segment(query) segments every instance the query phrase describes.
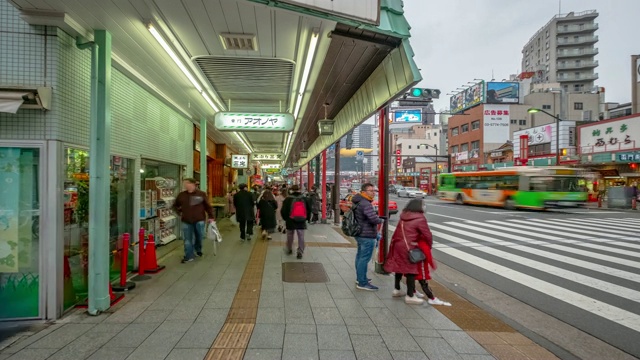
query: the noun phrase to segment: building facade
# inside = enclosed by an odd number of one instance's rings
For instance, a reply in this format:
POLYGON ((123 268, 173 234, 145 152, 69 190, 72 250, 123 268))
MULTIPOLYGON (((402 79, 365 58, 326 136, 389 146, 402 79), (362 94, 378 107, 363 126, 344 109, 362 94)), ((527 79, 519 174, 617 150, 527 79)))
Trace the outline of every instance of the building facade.
POLYGON ((522 60, 521 67, 524 72, 540 73, 546 82, 559 82, 567 92, 579 92, 588 91, 594 88, 594 81, 598 79, 598 75, 595 71, 598 66, 598 62, 595 58, 599 50, 595 47, 599 37, 595 34, 598 29, 598 25, 595 21, 598 16, 598 12, 594 10, 589 10, 577 13, 573 12, 554 16, 551 20, 534 34, 525 45, 522 50, 522 60))

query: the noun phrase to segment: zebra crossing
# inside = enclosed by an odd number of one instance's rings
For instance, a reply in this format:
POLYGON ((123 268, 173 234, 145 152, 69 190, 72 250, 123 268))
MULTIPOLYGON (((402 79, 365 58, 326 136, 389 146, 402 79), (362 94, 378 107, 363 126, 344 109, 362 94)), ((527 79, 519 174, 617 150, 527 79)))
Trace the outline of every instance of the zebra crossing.
POLYGON ((533 218, 478 221, 451 221, 429 224, 434 237, 434 256, 446 261, 448 257, 464 262, 468 275, 490 280, 492 286, 557 317, 612 344, 637 356, 640 352, 640 220, 632 218, 533 218), (556 311, 553 307, 565 309, 570 311, 556 311))

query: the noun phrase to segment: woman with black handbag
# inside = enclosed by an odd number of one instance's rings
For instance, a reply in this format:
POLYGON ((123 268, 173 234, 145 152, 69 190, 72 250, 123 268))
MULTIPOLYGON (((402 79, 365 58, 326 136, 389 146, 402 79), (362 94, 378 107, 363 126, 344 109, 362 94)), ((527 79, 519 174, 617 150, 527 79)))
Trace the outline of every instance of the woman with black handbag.
POLYGON ((277 224, 276 215, 276 210, 278 206, 276 199, 270 189, 266 189, 263 193, 258 202, 258 208, 260 215, 261 220, 260 225, 262 229, 262 240, 271 240, 271 235, 275 232, 277 224))
POLYGON ((423 295, 415 290, 415 280, 418 279, 423 290, 427 295, 429 304, 450 306, 451 304, 436 298, 426 282, 430 279, 429 272, 429 267, 435 268, 435 262, 431 255, 431 251, 433 240, 424 212, 422 199, 413 199, 404 208, 400 216, 400 221, 392 237, 389 252, 384 267, 386 271, 395 273, 395 286, 392 296, 397 297, 405 296, 405 303, 420 305, 424 303, 423 295), (403 275, 407 281, 407 294, 401 291, 400 284, 403 275))

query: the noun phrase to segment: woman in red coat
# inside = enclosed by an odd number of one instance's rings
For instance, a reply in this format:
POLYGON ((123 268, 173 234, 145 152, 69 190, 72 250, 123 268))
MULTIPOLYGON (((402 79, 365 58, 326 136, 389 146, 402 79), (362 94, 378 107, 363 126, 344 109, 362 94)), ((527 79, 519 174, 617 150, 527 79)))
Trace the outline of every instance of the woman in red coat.
POLYGON ((415 279, 419 281, 428 298, 428 302, 433 305, 445 305, 450 306, 450 304, 440 300, 434 296, 426 281, 430 279, 429 266, 435 269, 435 263, 431 255, 432 237, 424 212, 422 199, 414 199, 407 204, 400 217, 400 221, 393 235, 387 260, 384 267, 386 271, 395 273, 395 288, 392 296, 397 297, 405 295, 400 288, 400 283, 403 276, 407 278, 407 292, 404 301, 409 304, 424 304, 423 300, 415 288, 415 279), (409 249, 420 248, 427 257, 423 262, 413 263, 409 260, 409 249))

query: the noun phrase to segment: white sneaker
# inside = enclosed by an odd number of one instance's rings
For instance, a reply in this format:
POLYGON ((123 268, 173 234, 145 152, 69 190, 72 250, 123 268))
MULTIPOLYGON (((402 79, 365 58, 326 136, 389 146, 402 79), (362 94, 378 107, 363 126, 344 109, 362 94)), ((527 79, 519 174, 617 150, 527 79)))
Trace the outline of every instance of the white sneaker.
POLYGON ((408 304, 422 305, 424 302, 424 300, 419 298, 415 296, 409 297, 410 296, 405 296, 405 303, 408 304))
POLYGON ((406 295, 406 292, 405 292, 401 290, 394 289, 392 293, 392 297, 401 297, 406 295))
POLYGON ((416 290, 415 293, 415 294, 418 298, 422 298, 421 299, 425 297, 426 296, 422 293, 416 290))
POLYGON ((452 304, 448 302, 441 300, 436 297, 437 298, 431 299, 429 299, 428 302, 431 305, 437 305, 448 306, 452 306, 452 304))

